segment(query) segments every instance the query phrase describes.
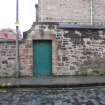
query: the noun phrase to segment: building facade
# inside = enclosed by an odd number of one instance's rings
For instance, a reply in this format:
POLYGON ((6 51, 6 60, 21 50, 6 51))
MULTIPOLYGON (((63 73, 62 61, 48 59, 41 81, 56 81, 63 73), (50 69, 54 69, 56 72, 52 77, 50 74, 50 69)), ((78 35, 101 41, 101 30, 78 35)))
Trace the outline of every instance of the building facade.
POLYGON ((27 52, 29 52, 24 54, 28 55, 25 57, 30 59, 25 60, 27 66, 27 70, 28 72, 30 68, 30 74, 35 76, 40 75, 104 75, 105 73, 105 65, 104 67, 105 61, 105 24, 104 26, 105 16, 104 9, 105 5, 105 1, 103 0, 52 0, 39 0, 37 8, 37 19, 36 25, 34 24, 30 32, 26 33, 25 43, 27 46, 27 52))
POLYGON ((80 24, 96 24, 94 25, 98 24, 103 25, 105 21, 105 10, 104 12, 105 6, 105 1, 103 0, 52 0, 54 1, 50 0, 39 0, 39 21, 44 22, 66 22, 80 24))
POLYGON ((56 75, 104 75, 105 73, 105 30, 102 28, 75 28, 63 29, 49 28, 47 28, 52 26, 47 25, 43 25, 44 28, 42 33, 42 29, 40 29, 40 25, 35 25, 31 31, 31 32, 27 34, 27 38, 25 39, 24 46, 26 46, 26 51, 25 49, 24 55, 25 59, 23 64, 26 69, 24 70, 27 70, 28 74, 36 76, 39 75, 51 75, 49 76, 56 75))

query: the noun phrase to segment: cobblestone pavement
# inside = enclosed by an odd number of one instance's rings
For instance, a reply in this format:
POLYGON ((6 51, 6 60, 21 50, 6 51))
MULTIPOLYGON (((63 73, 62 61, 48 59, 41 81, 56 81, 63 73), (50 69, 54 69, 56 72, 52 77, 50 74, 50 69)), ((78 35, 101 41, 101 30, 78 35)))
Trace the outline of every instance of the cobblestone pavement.
POLYGON ((41 89, 14 89, 5 91, 1 90, 0 95, 0 105, 105 105, 105 89, 104 87, 102 88, 89 88, 75 89, 67 88, 51 89, 43 89, 45 88, 41 89))

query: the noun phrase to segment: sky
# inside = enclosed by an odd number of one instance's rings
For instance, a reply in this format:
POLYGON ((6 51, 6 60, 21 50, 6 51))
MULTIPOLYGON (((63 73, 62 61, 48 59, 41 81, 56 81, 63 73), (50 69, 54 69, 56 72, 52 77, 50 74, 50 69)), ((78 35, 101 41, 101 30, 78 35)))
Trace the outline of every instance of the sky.
MULTIPOLYGON (((19 23, 19 28, 21 32, 28 31, 26 30, 30 29, 30 28, 32 24, 34 20, 35 22, 35 4, 38 3, 38 0, 19 0, 19 21, 20 25, 19 23)), ((6 28, 10 28, 15 29, 16 15, 16 0, 0 0, 0 29, 6 28)))

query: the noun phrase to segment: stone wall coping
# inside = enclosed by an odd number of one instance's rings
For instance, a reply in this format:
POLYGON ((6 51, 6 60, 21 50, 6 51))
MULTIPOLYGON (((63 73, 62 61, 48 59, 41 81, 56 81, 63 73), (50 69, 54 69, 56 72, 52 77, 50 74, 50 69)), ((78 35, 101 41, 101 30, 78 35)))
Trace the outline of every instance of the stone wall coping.
MULTIPOLYGON (((0 40, 0 43, 15 43, 17 41, 12 40, 14 41, 10 40, 0 40)), ((23 40, 19 40, 19 43, 23 42, 21 41, 23 40)))

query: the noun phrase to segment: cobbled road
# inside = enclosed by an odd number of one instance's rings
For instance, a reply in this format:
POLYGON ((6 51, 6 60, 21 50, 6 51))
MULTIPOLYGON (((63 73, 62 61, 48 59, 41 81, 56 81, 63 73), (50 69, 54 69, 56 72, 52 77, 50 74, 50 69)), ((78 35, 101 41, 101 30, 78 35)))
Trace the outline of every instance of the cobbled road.
POLYGON ((72 88, 74 89, 68 88, 64 88, 48 89, 43 88, 39 89, 21 89, 23 88, 19 89, 15 89, 5 90, 6 91, 2 90, 1 89, 0 96, 0 105, 105 105, 105 88, 103 87, 98 88, 100 87, 96 88, 83 88, 79 89, 78 87, 78 89, 72 88))

